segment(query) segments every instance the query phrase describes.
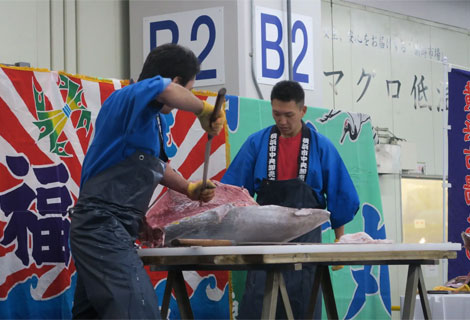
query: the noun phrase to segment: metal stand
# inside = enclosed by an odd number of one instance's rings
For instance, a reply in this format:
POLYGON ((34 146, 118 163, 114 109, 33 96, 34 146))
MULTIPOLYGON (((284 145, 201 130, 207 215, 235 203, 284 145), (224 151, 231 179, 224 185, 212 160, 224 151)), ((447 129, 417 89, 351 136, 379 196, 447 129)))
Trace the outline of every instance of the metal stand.
POLYGON ((430 308, 427 296, 427 292, 425 287, 423 274, 422 272, 421 265, 417 264, 411 264, 409 265, 405 295, 404 304, 403 315, 402 319, 411 319, 414 317, 414 313, 416 300, 416 291, 418 290, 420 296, 421 304, 423 310, 423 314, 425 319, 432 319, 430 308))
POLYGON ((182 319, 194 319, 188 295, 186 289, 184 278, 181 270, 170 270, 168 274, 162 305, 161 311, 161 315, 162 319, 166 319, 168 314, 169 305, 172 291, 174 289, 179 311, 182 319))

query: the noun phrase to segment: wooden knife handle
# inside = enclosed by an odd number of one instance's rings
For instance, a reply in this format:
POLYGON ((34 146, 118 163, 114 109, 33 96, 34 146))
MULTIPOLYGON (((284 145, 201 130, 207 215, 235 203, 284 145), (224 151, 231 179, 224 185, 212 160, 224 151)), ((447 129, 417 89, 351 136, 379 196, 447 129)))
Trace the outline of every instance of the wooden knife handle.
POLYGON ((220 239, 173 239, 171 242, 171 246, 176 246, 174 247, 181 246, 230 246, 235 245, 234 241, 230 240, 220 239))
POLYGON ((220 111, 222 106, 225 99, 226 89, 224 88, 220 88, 222 89, 219 89, 218 93, 214 107, 214 109, 210 118, 210 119, 211 124, 213 122, 217 119, 218 114, 220 111))

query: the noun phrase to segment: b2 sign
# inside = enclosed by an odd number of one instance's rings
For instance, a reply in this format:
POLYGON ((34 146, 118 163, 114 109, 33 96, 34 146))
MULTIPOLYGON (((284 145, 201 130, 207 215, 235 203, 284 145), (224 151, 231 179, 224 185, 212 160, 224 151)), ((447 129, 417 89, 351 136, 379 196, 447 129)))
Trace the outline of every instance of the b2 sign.
MULTIPOLYGON (((267 84, 274 84, 281 80, 287 79, 289 71, 288 66, 287 23, 287 15, 285 12, 273 9, 261 7, 256 7, 256 56, 257 82, 267 84)), ((297 81, 302 84, 303 88, 313 90, 314 86, 313 22, 311 17, 297 14, 292 14, 292 31, 291 35, 292 47, 292 58, 293 80, 297 81)))
POLYGON ((224 57, 224 40, 223 7, 217 7, 191 11, 173 13, 143 18, 143 47, 144 61, 150 51, 154 48, 162 44, 169 43, 176 43, 190 48, 196 55, 201 63, 201 71, 196 77, 196 81, 195 86, 201 86, 225 84, 224 57))

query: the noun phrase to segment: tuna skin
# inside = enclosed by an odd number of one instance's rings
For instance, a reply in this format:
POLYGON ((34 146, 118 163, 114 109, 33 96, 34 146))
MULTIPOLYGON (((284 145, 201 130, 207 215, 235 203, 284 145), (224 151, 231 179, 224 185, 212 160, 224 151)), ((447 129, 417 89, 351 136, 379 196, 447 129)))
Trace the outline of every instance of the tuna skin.
POLYGON ((273 205, 267 206, 259 206, 244 188, 223 184, 215 181, 217 187, 214 199, 207 203, 201 203, 197 201, 192 201, 183 195, 171 190, 164 194, 147 213, 143 231, 140 237, 142 244, 152 247, 157 247, 169 244, 174 238, 209 239, 226 239, 238 242, 284 242, 289 241, 314 229, 329 220, 329 212, 321 209, 299 209, 283 207, 273 205))

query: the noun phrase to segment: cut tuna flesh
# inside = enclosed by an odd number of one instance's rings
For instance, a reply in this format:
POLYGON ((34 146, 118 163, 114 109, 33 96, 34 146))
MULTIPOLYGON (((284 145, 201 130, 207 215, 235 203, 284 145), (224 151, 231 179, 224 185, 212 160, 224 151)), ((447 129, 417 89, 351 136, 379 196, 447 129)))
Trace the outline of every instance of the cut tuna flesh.
POLYGON ((256 206, 258 205, 246 189, 236 186, 229 185, 214 181, 216 188, 214 199, 206 203, 190 200, 187 196, 172 190, 168 190, 149 210, 146 215, 147 224, 152 228, 161 228, 170 223, 186 217, 195 215, 223 205, 230 204, 234 206, 256 206))

